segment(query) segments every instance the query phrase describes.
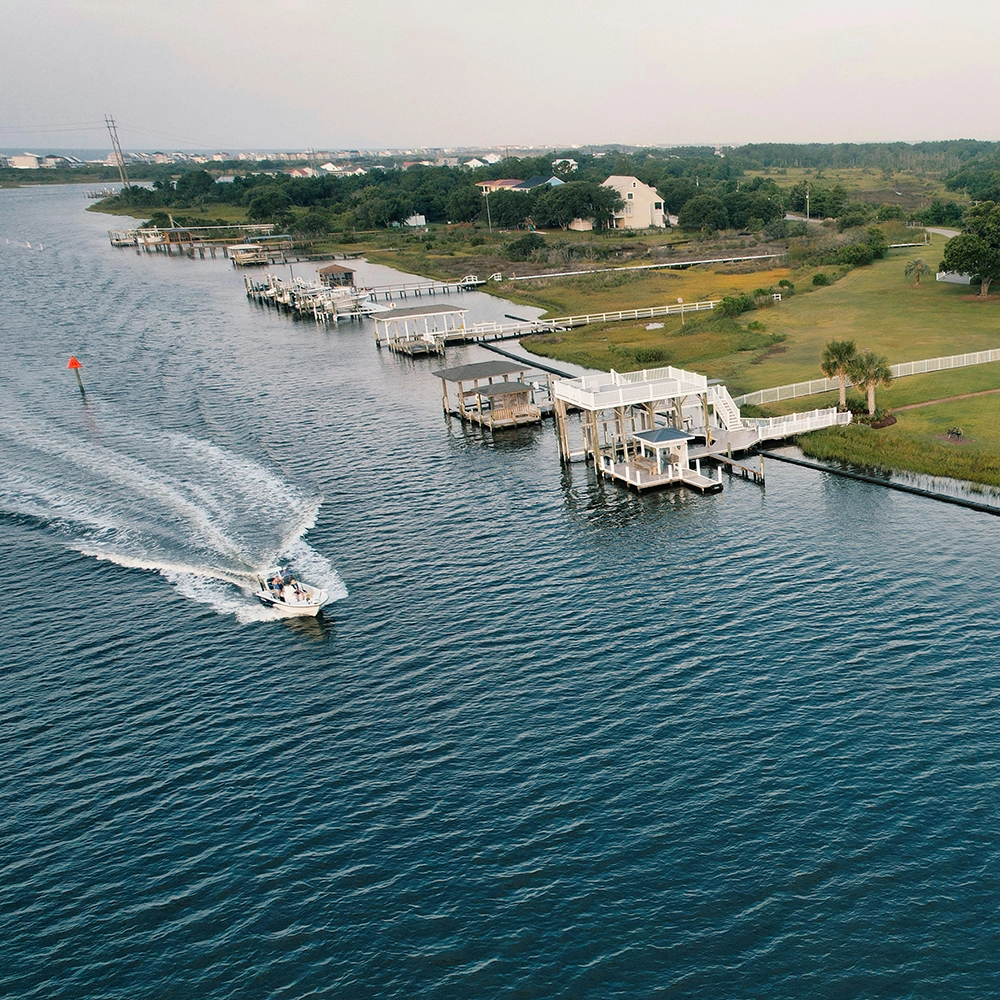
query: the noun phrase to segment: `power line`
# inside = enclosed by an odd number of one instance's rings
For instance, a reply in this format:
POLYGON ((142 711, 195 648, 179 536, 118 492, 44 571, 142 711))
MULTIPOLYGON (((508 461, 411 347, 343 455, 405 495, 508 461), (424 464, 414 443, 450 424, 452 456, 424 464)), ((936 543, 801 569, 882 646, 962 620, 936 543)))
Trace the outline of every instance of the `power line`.
POLYGON ((125 167, 124 157, 119 140, 116 125, 113 116, 106 115, 105 120, 112 142, 117 161, 120 176, 123 187, 126 191, 129 186, 128 176, 125 167))
POLYGON ((104 127, 102 123, 89 122, 87 123, 70 123, 44 126, 32 125, 19 126, 15 125, 0 126, 0 133, 7 132, 38 134, 62 132, 79 132, 102 131, 104 127))

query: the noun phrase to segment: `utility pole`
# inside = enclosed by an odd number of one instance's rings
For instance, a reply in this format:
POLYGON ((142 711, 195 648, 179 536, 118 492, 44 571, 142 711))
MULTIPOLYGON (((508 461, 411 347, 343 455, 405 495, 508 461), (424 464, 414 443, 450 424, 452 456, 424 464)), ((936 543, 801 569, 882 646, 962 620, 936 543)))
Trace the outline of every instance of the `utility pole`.
POLYGON ((808 223, 810 216, 810 190, 807 182, 806 189, 806 220, 808 223))
POLYGON ((488 219, 488 223, 490 235, 492 236, 492 227, 490 211, 489 204, 489 191, 487 190, 483 193, 485 194, 486 204, 488 219))
POLYGON ((129 186, 129 182, 123 154, 118 136, 117 129, 113 116, 105 115, 105 121, 113 145, 113 149, 116 156, 118 169, 123 188, 123 193, 129 186))

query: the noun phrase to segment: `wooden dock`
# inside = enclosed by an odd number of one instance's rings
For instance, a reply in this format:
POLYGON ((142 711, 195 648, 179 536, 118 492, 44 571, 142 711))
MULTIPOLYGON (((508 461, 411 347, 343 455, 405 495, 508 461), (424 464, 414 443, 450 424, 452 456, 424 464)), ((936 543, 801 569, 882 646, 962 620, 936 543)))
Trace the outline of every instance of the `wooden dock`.
POLYGON ((763 485, 765 480, 763 456, 758 455, 758 466, 754 466, 743 464, 723 455, 713 455, 711 459, 726 467, 730 475, 737 474, 743 478, 763 485))
POLYGON ((298 278, 288 280, 269 273, 264 280, 256 280, 248 275, 244 279, 246 297, 259 305, 304 318, 310 318, 318 322, 337 324, 344 320, 360 320, 370 314, 372 308, 363 295, 351 286, 328 286, 298 278))
POLYGON ((364 287, 359 287, 359 291, 365 292, 372 302, 389 301, 397 297, 401 298, 443 295, 472 290, 486 284, 490 280, 499 280, 501 276, 496 274, 489 279, 481 279, 475 275, 468 275, 456 281, 407 282, 395 284, 364 287))

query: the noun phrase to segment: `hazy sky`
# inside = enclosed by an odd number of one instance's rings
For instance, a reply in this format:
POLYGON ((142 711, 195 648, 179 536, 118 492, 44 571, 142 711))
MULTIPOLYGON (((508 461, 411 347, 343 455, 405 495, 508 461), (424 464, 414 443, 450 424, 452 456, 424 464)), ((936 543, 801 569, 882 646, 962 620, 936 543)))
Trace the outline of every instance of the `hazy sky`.
POLYGON ((105 147, 107 135, 94 128, 108 111, 118 118, 124 148, 359 148, 536 144, 567 146, 612 142, 657 144, 909 140, 966 137, 1000 140, 996 100, 1000 86, 1000 3, 963 0, 787 2, 779 0, 511 0, 106 0, 0 0, 0 148, 105 147))

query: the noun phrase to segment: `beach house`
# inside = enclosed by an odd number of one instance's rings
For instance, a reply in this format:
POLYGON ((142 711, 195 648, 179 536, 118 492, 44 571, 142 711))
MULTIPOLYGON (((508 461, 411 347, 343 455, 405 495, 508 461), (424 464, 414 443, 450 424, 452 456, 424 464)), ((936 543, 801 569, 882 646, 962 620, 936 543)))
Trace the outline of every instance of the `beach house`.
POLYGON ((612 175, 602 185, 616 191, 624 203, 622 209, 615 213, 611 223, 612 228, 623 229, 644 229, 652 227, 663 228, 667 225, 663 202, 655 189, 632 176, 612 175))

